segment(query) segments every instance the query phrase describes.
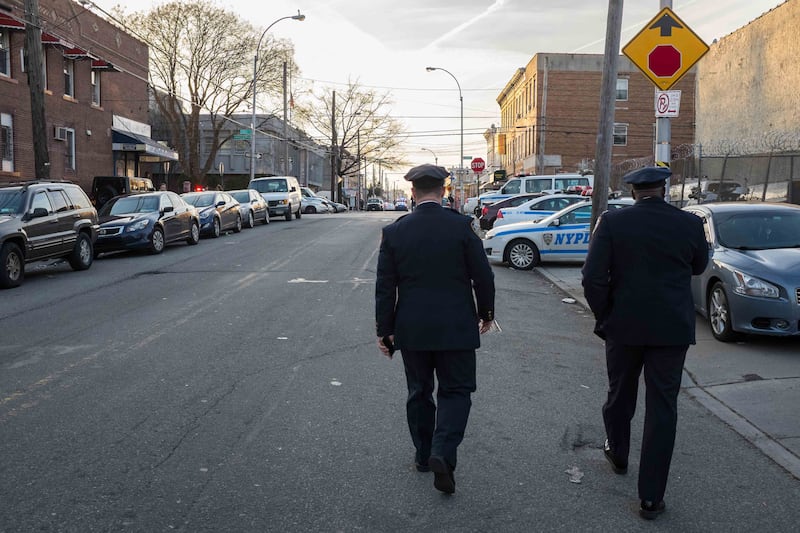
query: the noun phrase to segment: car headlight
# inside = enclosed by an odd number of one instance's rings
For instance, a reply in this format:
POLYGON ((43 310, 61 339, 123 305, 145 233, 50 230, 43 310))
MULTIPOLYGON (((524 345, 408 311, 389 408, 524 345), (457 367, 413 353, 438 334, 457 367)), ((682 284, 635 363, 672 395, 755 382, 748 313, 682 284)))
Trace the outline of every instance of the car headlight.
POLYGON ((769 298, 779 298, 780 292, 779 288, 765 281, 738 270, 730 269, 732 274, 733 284, 733 290, 738 294, 750 296, 769 298))
POLYGON ((277 201, 278 206, 279 205, 286 205, 288 202, 289 201, 285 199, 281 199, 277 201))
POLYGON ((142 219, 131 224, 127 226, 126 231, 129 232, 138 231, 147 228, 150 222, 150 219, 142 219))

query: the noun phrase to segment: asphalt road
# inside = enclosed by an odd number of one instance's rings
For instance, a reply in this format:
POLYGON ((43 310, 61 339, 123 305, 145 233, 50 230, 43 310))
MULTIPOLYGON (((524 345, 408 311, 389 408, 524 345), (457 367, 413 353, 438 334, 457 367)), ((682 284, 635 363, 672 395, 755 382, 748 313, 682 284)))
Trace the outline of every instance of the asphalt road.
MULTIPOLYGON (((636 456, 626 477, 612 475, 600 449, 604 438, 600 410, 606 389, 602 345, 591 333, 592 319, 580 306, 563 304, 563 293, 538 274, 496 267, 497 315, 504 332, 486 335, 478 360, 478 386, 466 438, 460 450, 456 495, 448 498, 432 488, 432 475, 416 473, 404 415, 405 386, 401 361, 382 358, 374 344, 374 276, 380 228, 399 213, 344 213, 281 221, 192 246, 171 246, 160 256, 122 254, 99 259, 88 272, 72 272, 65 264, 33 269, 21 288, 0 292, 0 531, 609 531, 666 530, 677 531, 796 531, 800 498, 800 483, 692 398, 682 393, 676 451, 666 499, 669 510, 652 525, 636 516, 636 456)), ((638 449, 642 412, 638 409, 633 447, 638 449)))

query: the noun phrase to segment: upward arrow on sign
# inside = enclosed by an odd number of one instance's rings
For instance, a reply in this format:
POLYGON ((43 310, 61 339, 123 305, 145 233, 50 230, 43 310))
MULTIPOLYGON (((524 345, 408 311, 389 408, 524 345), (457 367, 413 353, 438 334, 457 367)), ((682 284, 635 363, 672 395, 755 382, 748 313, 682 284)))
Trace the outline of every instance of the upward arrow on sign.
POLYGON ((678 29, 683 29, 684 27, 672 17, 669 13, 665 13, 658 21, 649 27, 649 29, 660 29, 660 35, 663 37, 671 37, 673 28, 678 29))

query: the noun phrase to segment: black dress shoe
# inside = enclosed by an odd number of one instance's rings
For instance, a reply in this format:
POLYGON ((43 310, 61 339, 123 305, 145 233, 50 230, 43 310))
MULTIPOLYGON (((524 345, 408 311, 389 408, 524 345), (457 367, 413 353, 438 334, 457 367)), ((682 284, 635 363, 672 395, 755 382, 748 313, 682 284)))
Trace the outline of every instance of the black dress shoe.
POLYGON ((434 487, 438 490, 446 494, 453 494, 455 491, 455 482, 452 468, 442 457, 436 456, 431 456, 428 461, 430 469, 434 472, 434 487))
POLYGON ((627 472, 627 465, 620 462, 616 459, 607 439, 605 440, 604 447, 604 454, 606 458, 611 465, 612 469, 616 474, 621 475, 625 475, 627 472))
POLYGON ((654 520, 657 516, 665 511, 665 504, 663 500, 656 503, 651 501, 646 500, 642 500, 641 503, 639 513, 641 517, 647 520, 654 520))

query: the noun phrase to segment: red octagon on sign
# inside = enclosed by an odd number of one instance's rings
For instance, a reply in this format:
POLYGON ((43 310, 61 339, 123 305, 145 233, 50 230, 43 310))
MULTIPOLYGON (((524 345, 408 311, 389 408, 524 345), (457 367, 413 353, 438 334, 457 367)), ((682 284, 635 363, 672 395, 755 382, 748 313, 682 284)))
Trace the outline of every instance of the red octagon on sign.
POLYGON ((477 157, 479 158, 474 158, 471 162, 471 168, 475 173, 479 173, 483 171, 485 168, 485 161, 481 158, 477 157))
POLYGON ((668 78, 674 76, 681 68, 681 53, 673 46, 668 44, 656 46, 648 56, 648 67, 651 72, 658 77, 668 78))

